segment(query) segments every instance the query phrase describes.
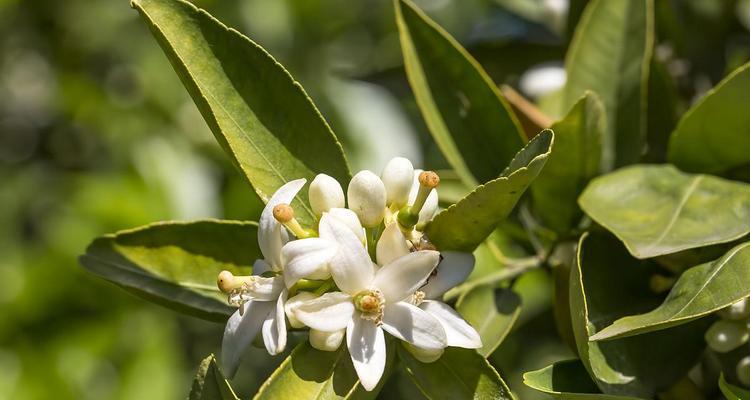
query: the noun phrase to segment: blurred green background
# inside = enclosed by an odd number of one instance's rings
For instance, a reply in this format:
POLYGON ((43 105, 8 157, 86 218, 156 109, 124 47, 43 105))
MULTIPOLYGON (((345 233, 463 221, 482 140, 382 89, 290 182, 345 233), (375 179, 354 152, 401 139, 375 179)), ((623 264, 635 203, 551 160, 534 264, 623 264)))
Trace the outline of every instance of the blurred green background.
MULTIPOLYGON (((169 399, 186 397, 194 371, 202 357, 219 350, 223 326, 178 315, 130 295, 85 273, 75 260, 95 236, 160 220, 205 218, 254 219, 262 206, 220 150, 150 33, 125 0, 0 0, 0 399, 169 399)), ((377 171, 394 155, 409 156, 417 166, 438 169, 447 166, 426 132, 405 80, 390 0, 203 0, 194 2, 263 45, 305 86, 344 144, 354 170, 365 168, 377 171)), ((498 83, 508 83, 532 97, 549 84, 542 75, 525 74, 532 66, 561 66, 572 29, 586 1, 566 0, 422 0, 417 3, 469 49, 498 83)), ((664 87, 664 98, 686 106, 730 71, 750 58, 750 0, 657 0, 658 62, 673 83, 664 87)), ((535 398, 520 384, 520 373, 572 355, 556 337, 549 308, 551 281, 543 275, 526 277, 524 284, 535 287, 534 310, 491 358, 523 400, 535 398)), ((246 398, 283 358, 272 358, 255 348, 233 383, 246 398)), ((420 396, 406 378, 397 376, 380 396, 415 398, 420 396)), ((554 95, 539 99, 554 114, 554 95)), ((677 117, 665 115, 667 125, 677 117)))

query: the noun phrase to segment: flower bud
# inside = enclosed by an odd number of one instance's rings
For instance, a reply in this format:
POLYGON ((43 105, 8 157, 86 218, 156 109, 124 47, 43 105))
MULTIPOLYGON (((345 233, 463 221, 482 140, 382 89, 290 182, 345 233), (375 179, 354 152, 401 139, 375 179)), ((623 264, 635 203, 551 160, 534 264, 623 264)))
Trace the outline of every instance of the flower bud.
POLYGON ((711 349, 720 353, 725 353, 735 349, 747 342, 750 337, 747 326, 744 322, 737 321, 719 320, 712 325, 705 333, 705 339, 711 349))
POLYGON ((736 370, 737 380, 742 384, 746 386, 750 386, 750 356, 746 356, 738 361, 736 366, 736 370))
POLYGON ((356 174, 352 179, 349 185, 347 195, 350 209, 356 213, 364 227, 369 228, 377 226, 384 218, 386 202, 386 192, 385 187, 381 179, 371 171, 363 170, 356 174))
POLYGON ((334 351, 338 349, 342 343, 345 332, 345 329, 333 332, 325 332, 313 329, 310 329, 309 334, 309 342, 313 348, 323 351, 334 351))
POLYGON ((311 183, 309 189, 309 199, 310 205, 314 213, 319 216, 333 208, 343 208, 345 205, 345 200, 343 190, 339 182, 330 176, 323 174, 318 174, 311 183))
POLYGON ((305 326, 302 322, 297 319, 294 314, 294 308, 298 305, 302 303, 316 298, 317 296, 311 292, 304 291, 300 291, 298 294, 288 299, 284 306, 284 310, 287 317, 289 321, 289 325, 293 328, 301 328, 305 326))
POLYGON ((723 309, 718 312, 720 317, 724 319, 733 320, 744 320, 750 318, 750 301, 746 298, 745 298, 723 309))
POLYGON ((406 349, 418 360, 423 363, 431 363, 438 360, 442 355, 445 349, 425 349, 417 347, 407 342, 403 342, 406 349))
POLYGON ((386 190, 387 198, 387 204, 399 208, 403 206, 407 203, 411 189, 414 172, 414 168, 408 159, 401 157, 395 157, 388 162, 381 175, 386 190))

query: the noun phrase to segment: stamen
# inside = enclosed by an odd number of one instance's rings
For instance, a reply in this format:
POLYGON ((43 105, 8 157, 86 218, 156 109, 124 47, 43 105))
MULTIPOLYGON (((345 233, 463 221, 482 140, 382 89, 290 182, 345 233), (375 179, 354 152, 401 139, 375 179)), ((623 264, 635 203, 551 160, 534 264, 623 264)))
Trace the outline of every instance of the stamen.
POLYGON ((356 309, 361 312, 361 318, 367 320, 374 322, 376 325, 380 326, 382 322, 385 304, 385 299, 382 293, 378 290, 365 290, 355 295, 353 301, 356 309))
POLYGON ((409 301, 412 305, 418 306, 424 301, 425 297, 426 296, 424 292, 418 289, 415 293, 410 296, 409 301))
POLYGON ((316 235, 311 230, 303 228, 294 216, 294 209, 288 204, 283 203, 276 205, 273 209, 273 215, 275 219, 281 223, 295 235, 299 239, 312 237, 316 235))

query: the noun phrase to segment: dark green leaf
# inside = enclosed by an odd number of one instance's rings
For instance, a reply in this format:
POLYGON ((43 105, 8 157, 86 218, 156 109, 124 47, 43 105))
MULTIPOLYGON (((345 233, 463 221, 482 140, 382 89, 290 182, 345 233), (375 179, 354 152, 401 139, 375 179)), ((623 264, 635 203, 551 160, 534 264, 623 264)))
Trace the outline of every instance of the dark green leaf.
POLYGON ((689 322, 724 308, 750 295, 750 241, 735 247, 722 257, 717 260, 688 269, 681 275, 662 304, 648 313, 621 318, 591 337, 592 340, 601 340, 629 336, 662 329, 689 322))
MULTIPOLYGON (((238 32, 227 27, 204 11, 183 0, 133 0, 131 4, 143 17, 219 142, 245 175, 261 199, 267 201, 277 188, 291 180, 301 178, 311 179, 318 173, 325 173, 345 184, 349 179, 349 172, 342 149, 331 130, 299 83, 261 47, 238 32)), ((303 190, 295 202, 298 216, 302 222, 313 222, 314 216, 306 201, 307 195, 303 190)))
POLYGON ((694 248, 735 240, 750 232, 750 185, 726 180, 706 175, 693 175, 682 173, 670 165, 640 165, 622 169, 602 177, 594 179, 581 196, 579 202, 583 210, 597 222, 609 230, 622 240, 633 255, 639 258, 648 258, 694 248))
POLYGON ((723 374, 719 378, 719 387, 722 393, 726 398, 728 400, 745 400, 750 399, 750 390, 748 390, 738 387, 727 382, 723 374))
POLYGON ((477 350, 481 355, 488 357, 500 345, 512 328, 521 311, 521 302, 519 296, 511 290, 498 288, 494 285, 483 285, 470 290, 460 297, 456 305, 456 309, 464 318, 470 324, 476 329, 482 339, 483 347, 477 350))
POLYGON ((262 258, 257 242, 257 224, 229 221, 206 220, 204 221, 158 223, 101 237, 95 240, 80 259, 83 266, 91 272, 140 296, 173 309, 206 319, 223 322, 234 310, 226 304, 226 296, 220 292, 216 285, 217 274, 224 269, 243 276, 251 273, 254 260, 262 258))
POLYGON ((721 172, 750 163, 750 115, 747 111, 747 106, 750 99, 750 62, 736 70, 721 82, 683 116, 670 138, 668 158, 670 162, 682 169, 690 172, 713 173, 721 172))
POLYGON ((622 244, 609 236, 583 235, 578 248, 577 265, 572 269, 570 288, 570 304, 573 326, 578 352, 587 370, 601 391, 607 394, 652 398, 656 393, 667 389, 680 379, 697 362, 705 347, 703 335, 709 323, 710 319, 701 319, 669 329, 608 341, 590 342, 589 338, 618 318, 651 310, 661 302, 661 297, 650 290, 649 281, 655 267, 651 261, 641 261, 630 256, 622 244))
POLYGON ((518 200, 540 171, 545 164, 551 152, 555 136, 551 130, 545 130, 530 141, 516 156, 498 178, 479 186, 472 192, 457 203, 439 213, 426 227, 425 231, 432 242, 441 250, 472 251, 489 236, 495 228, 512 210, 518 200))
POLYGON ((523 377, 525 385, 542 392, 553 395, 554 398, 564 400, 638 400, 633 397, 601 394, 597 387, 592 381, 585 368, 580 360, 568 360, 555 363, 542 369, 525 373, 523 377))
POLYGON ((474 350, 451 347, 446 348, 444 354, 437 361, 430 363, 423 363, 414 358, 403 346, 398 346, 398 352, 399 356, 407 372, 422 393, 430 399, 435 400, 443 399, 450 400, 477 399, 515 399, 508 387, 488 361, 474 350))
POLYGON ((239 400, 226 379, 221 372, 216 362, 214 355, 211 355, 203 360, 200 365, 191 389, 188 400, 239 400))
POLYGON ((555 150, 550 156, 545 167, 531 186, 531 191, 536 213, 545 225, 561 234, 565 234, 578 223, 582 215, 576 201, 588 182, 599 173, 602 150, 601 141, 606 124, 603 107, 595 94, 588 92, 579 100, 562 120, 553 124, 551 129, 555 132, 555 150))
POLYGON ((587 89, 598 94, 604 105, 607 117, 607 129, 603 139, 603 164, 606 169, 637 162, 643 152, 646 134, 646 96, 650 62, 653 44, 653 0, 593 0, 587 6, 576 29, 566 60, 567 82, 564 91, 563 109, 569 109, 587 89))
POLYGON ((406 72, 417 102, 428 127, 447 160, 466 184, 472 186, 496 178, 523 145, 524 135, 518 122, 509 107, 502 98, 498 89, 482 68, 457 41, 408 0, 394 0, 397 21, 406 72))

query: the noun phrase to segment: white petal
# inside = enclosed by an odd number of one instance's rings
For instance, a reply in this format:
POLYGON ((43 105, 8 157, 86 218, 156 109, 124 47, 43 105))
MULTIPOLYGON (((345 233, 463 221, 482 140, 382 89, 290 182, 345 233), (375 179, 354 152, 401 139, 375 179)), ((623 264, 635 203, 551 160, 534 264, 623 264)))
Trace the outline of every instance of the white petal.
POLYGON ((247 293, 252 299, 260 301, 275 301, 278 297, 284 288, 284 282, 282 276, 270 277, 254 276, 252 276, 253 283, 247 286, 247 293))
POLYGON ((317 296, 311 292, 305 291, 301 291, 291 298, 287 300, 284 306, 285 313, 289 321, 289 325, 293 328, 301 328, 305 326, 302 322, 298 320, 294 314, 294 310, 295 310, 297 306, 307 301, 317 298, 317 296))
POLYGON ((313 180, 309 187, 309 203, 314 213, 318 216, 332 208, 343 208, 345 205, 345 199, 342 187, 339 182, 330 176, 325 174, 318 174, 313 180))
POLYGON ((309 332, 309 341, 313 348, 323 351, 334 351, 338 349, 342 343, 345 333, 345 329, 332 332, 325 332, 312 329, 309 332))
POLYGON ((443 258, 438 265, 436 274, 430 277, 427 284, 420 289, 425 293, 425 297, 429 299, 438 299, 448 290, 463 282, 469 275, 473 269, 475 261, 473 254, 461 252, 450 252, 446 251, 441 253, 443 258))
POLYGON ((430 250, 420 250, 422 251, 413 252, 398 258, 378 270, 372 285, 379 289, 383 294, 387 303, 399 301, 404 299, 412 294, 423 285, 439 261, 439 252, 430 250))
MULTIPOLYGON (((365 242, 365 232, 356 214, 351 210, 344 208, 333 208, 328 211, 328 214, 335 217, 350 228, 357 236, 364 245, 365 242)), ((321 238, 331 239, 322 233, 321 233, 321 238)))
POLYGON ((385 265, 402 256, 409 254, 409 248, 406 239, 398 226, 398 223, 392 223, 386 227, 377 243, 376 252, 377 263, 381 266, 385 265))
POLYGON ((388 162, 381 175, 387 194, 387 204, 393 204, 397 207, 401 207, 407 203, 412 184, 414 169, 412 164, 408 159, 401 157, 395 157, 388 162))
POLYGON ((351 321, 347 328, 347 344, 352 361, 360 381, 365 390, 370 391, 376 387, 383 374, 386 360, 386 348, 383 330, 372 322, 355 316, 351 321))
POLYGON ((350 228, 335 217, 326 212, 321 219, 319 229, 321 235, 339 244, 338 250, 329 263, 331 274, 337 286, 343 291, 350 294, 354 294, 369 287, 372 282, 374 272, 371 259, 360 241, 350 228))
POLYGON ((386 204, 386 191, 382 179, 370 171, 364 170, 357 173, 352 179, 348 187, 347 196, 349 208, 357 214, 363 226, 368 227, 375 227, 383 220, 386 204))
POLYGON ((264 260, 260 259, 257 259, 254 263, 252 273, 253 271, 253 275, 260 275, 268 271, 272 270, 271 266, 264 260))
POLYGON ((440 349, 446 347, 447 340, 445 331, 437 318, 411 304, 404 302, 398 302, 396 303, 386 304, 382 327, 390 334, 415 346, 425 349, 440 349))
POLYGON ((288 293, 285 289, 278 298, 275 304, 275 308, 270 311, 263 323, 262 330, 263 340, 267 350, 270 355, 276 355, 284 351, 287 340, 287 332, 285 318, 284 303, 288 297, 288 293))
POLYGON ((468 348, 478 348, 482 347, 482 342, 480 337, 476 330, 463 319, 456 311, 446 304, 438 301, 428 300, 421 303, 419 307, 439 320, 445 331, 448 346, 468 348))
POLYGON ((431 363, 437 361, 441 357, 444 352, 444 348, 438 349, 425 349, 417 347, 408 343, 406 343, 404 347, 418 360, 423 363, 431 363))
POLYGON ((258 243, 265 260, 274 268, 281 269, 280 249, 284 245, 288 239, 288 234, 273 216, 273 209, 276 205, 284 203, 290 204, 296 195, 302 188, 307 180, 304 179, 298 179, 289 182, 281 186, 268 201, 262 212, 259 220, 258 237, 258 243))
POLYGON ((351 319, 354 312, 354 307, 351 297, 345 293, 337 292, 330 292, 312 300, 301 303, 293 308, 292 311, 298 320, 313 329, 328 332, 332 332, 345 328, 351 319))
POLYGON ((222 369, 226 376, 230 378, 235 374, 241 358, 245 351, 248 345, 255 337, 258 333, 264 320, 268 313, 275 305, 273 302, 259 302, 249 301, 242 305, 244 307, 242 315, 237 311, 229 318, 226 325, 222 342, 222 369))
POLYGON ((336 252, 338 246, 333 242, 320 238, 306 238, 308 239, 295 240, 288 243, 282 248, 282 258, 285 264, 283 273, 285 282, 287 287, 294 285, 298 280, 303 278, 316 279, 326 279, 330 274, 328 268, 328 263, 336 252))

